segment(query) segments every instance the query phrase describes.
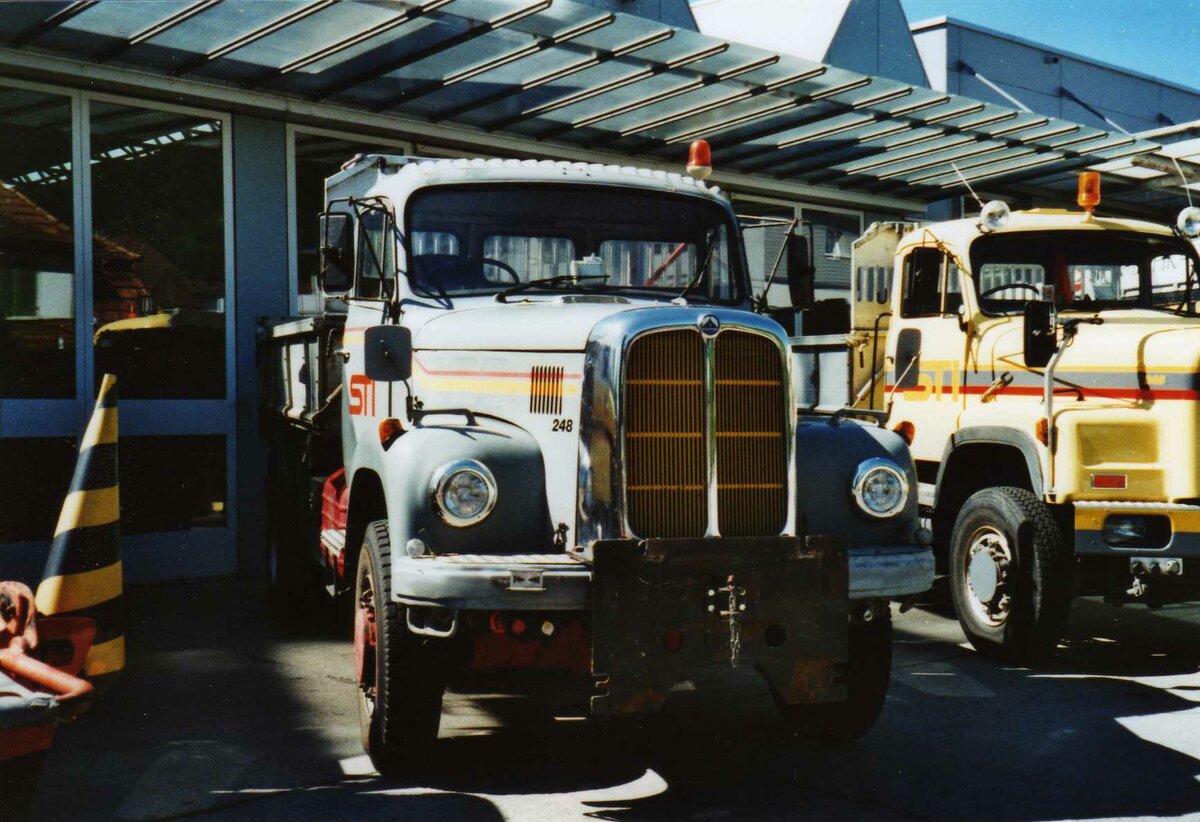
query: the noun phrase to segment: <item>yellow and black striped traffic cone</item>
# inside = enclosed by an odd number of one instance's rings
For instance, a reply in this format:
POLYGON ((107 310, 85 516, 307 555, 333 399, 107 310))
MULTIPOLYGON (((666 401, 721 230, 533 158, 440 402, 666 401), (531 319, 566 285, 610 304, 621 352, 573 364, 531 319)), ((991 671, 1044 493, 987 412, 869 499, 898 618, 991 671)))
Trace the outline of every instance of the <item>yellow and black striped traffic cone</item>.
POLYGON ((62 507, 43 578, 36 591, 36 608, 41 615, 90 617, 95 621, 97 630, 94 643, 85 660, 83 672, 101 689, 114 680, 125 664, 123 577, 119 546, 119 497, 117 463, 118 429, 116 378, 108 373, 102 379, 95 409, 85 432, 70 489, 62 507))

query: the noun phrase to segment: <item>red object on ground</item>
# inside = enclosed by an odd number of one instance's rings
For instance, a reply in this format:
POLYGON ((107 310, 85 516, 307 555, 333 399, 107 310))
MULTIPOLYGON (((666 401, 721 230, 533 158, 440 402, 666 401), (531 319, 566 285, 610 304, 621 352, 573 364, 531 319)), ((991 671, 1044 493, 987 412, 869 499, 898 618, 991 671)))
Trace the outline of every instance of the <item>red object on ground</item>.
POLYGON ((88 706, 94 693, 93 684, 77 676, 95 637, 96 627, 93 619, 82 617, 43 617, 38 623, 38 638, 39 654, 47 659, 38 659, 26 653, 21 637, 12 637, 8 646, 0 649, 0 670, 13 680, 28 688, 51 694, 63 709, 49 722, 0 730, 0 763, 48 749, 58 721, 64 718, 71 719, 88 706))

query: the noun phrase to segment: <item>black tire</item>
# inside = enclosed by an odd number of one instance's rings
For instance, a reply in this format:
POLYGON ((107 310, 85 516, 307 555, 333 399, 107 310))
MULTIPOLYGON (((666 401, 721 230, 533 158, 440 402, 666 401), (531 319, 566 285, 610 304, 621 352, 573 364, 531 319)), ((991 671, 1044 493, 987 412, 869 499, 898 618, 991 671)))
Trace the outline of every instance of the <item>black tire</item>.
POLYGON ((364 657, 359 669, 358 709, 363 746, 379 773, 390 778, 412 773, 428 761, 439 730, 442 700, 448 676, 447 647, 430 638, 414 636, 407 630, 403 608, 391 600, 390 542, 385 520, 368 524, 355 575, 355 651, 364 657), (360 620, 374 621, 374 645, 360 640, 363 624, 360 620))
POLYGON ((849 659, 846 671, 847 699, 843 702, 794 705, 776 703, 781 715, 795 736, 829 745, 845 745, 864 735, 874 726, 882 711, 890 680, 892 657, 892 626, 890 609, 887 603, 878 603, 873 610, 873 618, 868 622, 856 622, 850 626, 849 659))
POLYGON ((967 638, 979 652, 1001 660, 1028 666, 1043 662, 1053 653, 1064 631, 1071 600, 1071 585, 1068 546, 1050 508, 1029 490, 1013 487, 997 487, 978 491, 969 498, 958 513, 950 543, 950 588, 957 616, 967 638), (977 570, 973 564, 992 559, 977 570))

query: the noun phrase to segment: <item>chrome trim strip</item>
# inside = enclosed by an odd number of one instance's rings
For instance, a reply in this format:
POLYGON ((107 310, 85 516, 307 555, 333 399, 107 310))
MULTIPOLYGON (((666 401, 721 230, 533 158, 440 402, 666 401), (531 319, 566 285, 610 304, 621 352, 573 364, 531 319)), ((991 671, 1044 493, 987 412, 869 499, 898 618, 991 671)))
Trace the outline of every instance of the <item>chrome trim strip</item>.
POLYGON ((703 369, 705 413, 705 458, 707 513, 705 537, 715 537, 720 535, 719 524, 719 504, 717 466, 717 427, 716 374, 715 350, 717 335, 704 336, 702 341, 704 362, 703 369))

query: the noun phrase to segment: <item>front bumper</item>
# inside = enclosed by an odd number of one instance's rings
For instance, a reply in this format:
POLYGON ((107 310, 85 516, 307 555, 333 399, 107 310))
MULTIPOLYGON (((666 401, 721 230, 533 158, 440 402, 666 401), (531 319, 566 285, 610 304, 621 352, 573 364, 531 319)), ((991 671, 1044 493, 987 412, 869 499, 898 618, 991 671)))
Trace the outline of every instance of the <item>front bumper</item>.
POLYGON ((935 567, 932 548, 909 545, 895 546, 854 546, 849 549, 849 591, 851 600, 901 597, 925 592, 931 588, 934 579, 935 567))
POLYGON ((594 715, 635 714, 658 709, 676 685, 739 665, 763 674, 777 700, 787 705, 836 702, 845 700, 844 667, 848 654, 849 614, 846 544, 835 537, 736 537, 717 539, 604 540, 595 544, 591 623, 592 672, 602 693, 591 698, 594 715))
POLYGON ((1074 508, 1075 554, 1081 556, 1104 556, 1200 558, 1200 506, 1178 504, 1113 501, 1075 502, 1074 508), (1169 539, 1158 547, 1109 545, 1104 539, 1103 528, 1105 520, 1113 516, 1130 517, 1163 517, 1169 522, 1170 532, 1169 539))
MULTIPOLYGON (((540 554, 536 555, 468 555, 412 558, 394 555, 392 565, 392 584, 395 600, 403 604, 469 610, 589 610, 591 603, 592 566, 565 554, 540 554)), ((931 587, 935 573, 932 549, 911 545, 892 546, 852 546, 849 550, 849 599, 853 600, 900 597, 923 592, 931 587)))

